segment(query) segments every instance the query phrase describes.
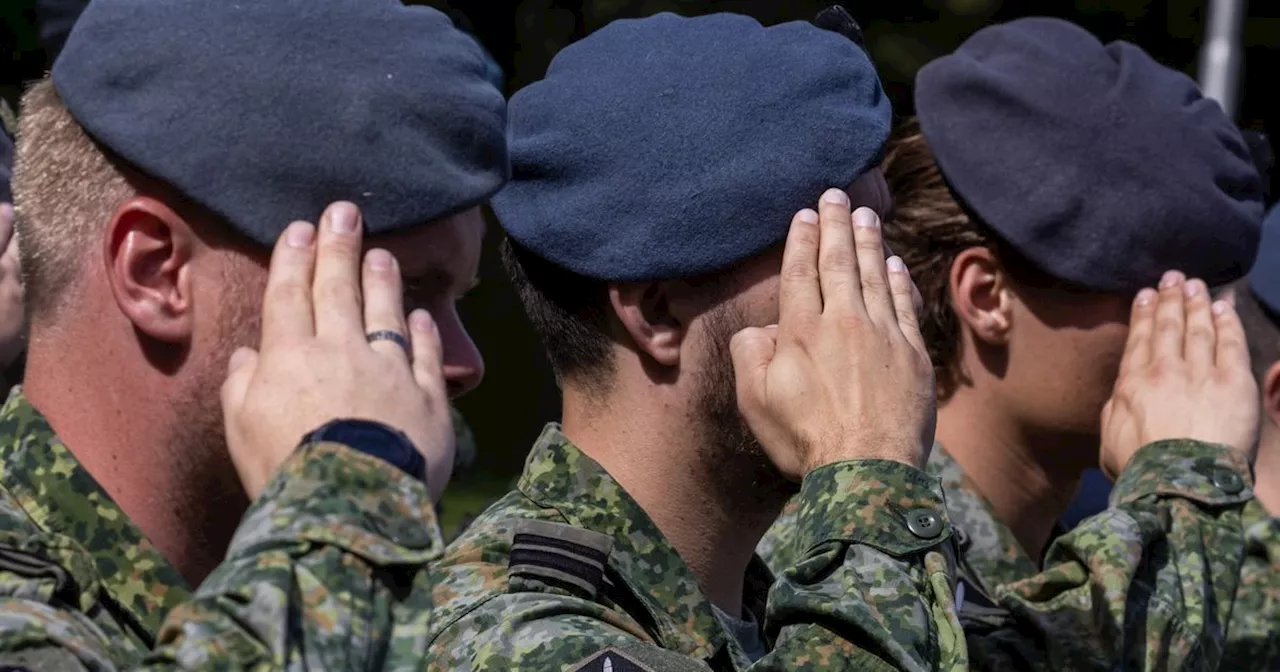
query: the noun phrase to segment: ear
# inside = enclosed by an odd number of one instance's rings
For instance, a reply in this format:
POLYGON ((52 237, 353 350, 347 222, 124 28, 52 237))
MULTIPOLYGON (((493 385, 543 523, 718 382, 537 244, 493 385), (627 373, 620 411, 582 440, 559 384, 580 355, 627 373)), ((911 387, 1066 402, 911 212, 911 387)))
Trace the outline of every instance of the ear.
POLYGON ((113 296, 120 310, 140 332, 162 342, 183 343, 190 339, 193 329, 191 261, 196 237, 188 223, 164 203, 150 197, 134 197, 118 208, 107 228, 104 240, 105 268, 113 296))
POLYGON ((951 267, 949 280, 950 292, 953 307, 960 320, 979 341, 991 345, 1007 345, 1012 321, 1012 300, 1007 283, 1007 277, 994 253, 986 248, 974 247, 963 250, 955 259, 951 267))
POLYGON ((667 282, 649 282, 643 283, 610 284, 609 295, 613 311, 638 351, 646 355, 659 365, 670 367, 679 366, 681 347, 689 324, 678 317, 672 284, 667 282))
POLYGON ((1263 410, 1272 423, 1280 425, 1280 361, 1276 361, 1268 368, 1263 378, 1260 382, 1263 410))

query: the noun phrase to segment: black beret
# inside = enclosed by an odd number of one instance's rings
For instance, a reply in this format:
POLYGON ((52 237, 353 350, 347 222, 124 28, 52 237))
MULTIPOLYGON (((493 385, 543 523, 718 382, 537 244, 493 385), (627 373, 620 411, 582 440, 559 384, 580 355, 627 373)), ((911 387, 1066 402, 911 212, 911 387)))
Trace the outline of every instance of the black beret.
POLYGON ((0 128, 0 202, 8 203, 12 201, 11 184, 11 177, 13 153, 13 146, 7 134, 0 128))
POLYGON ((1263 223, 1261 239, 1256 260, 1248 277, 1248 282, 1254 294, 1262 304, 1274 313, 1280 313, 1280 207, 1273 207, 1267 215, 1263 223))
POLYGON ((403 6, 398 0, 251 0, 240 2, 197 0, 94 0, 81 16, 52 71, 52 81, 74 117, 90 135, 143 172, 165 182, 260 243, 271 244, 293 219, 315 220, 330 201, 349 200, 361 207, 369 233, 387 233, 423 224, 483 203, 502 187, 508 175, 504 98, 488 79, 481 47, 436 9, 403 6))
POLYGON ((1217 103, 1204 97, 1191 79, 1159 64, 1138 47, 1125 42, 1102 43, 1081 28, 1059 19, 1030 18, 981 29, 956 51, 925 66, 916 77, 915 101, 922 131, 952 189, 968 208, 1034 264, 1055 277, 1099 291, 1129 292, 1155 283, 1163 272, 1174 267, 1216 286, 1243 277, 1254 259, 1263 209, 1260 178, 1242 136, 1217 103))
POLYGON ((825 188, 845 188, 879 161, 890 130, 891 109, 868 55, 847 36, 800 21, 766 28, 747 16, 720 14, 689 18, 666 13, 642 19, 616 21, 558 53, 544 79, 520 91, 510 101, 511 184, 493 200, 494 209, 507 233, 523 247, 558 266, 598 280, 627 281, 688 277, 728 268, 782 241, 797 210, 815 205, 825 188))

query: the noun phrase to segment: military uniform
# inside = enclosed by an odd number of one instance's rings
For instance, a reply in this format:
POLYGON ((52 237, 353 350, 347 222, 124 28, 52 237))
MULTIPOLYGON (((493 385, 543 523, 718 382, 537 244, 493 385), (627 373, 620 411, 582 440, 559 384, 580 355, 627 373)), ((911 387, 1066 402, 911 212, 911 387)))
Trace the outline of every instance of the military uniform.
POLYGON ((744 584, 744 605, 764 627, 772 650, 753 665, 721 621, 691 571, 642 509, 607 472, 573 445, 553 424, 538 438, 516 489, 479 517, 430 569, 430 582, 437 597, 429 617, 427 666, 440 670, 599 670, 626 660, 653 670, 951 669, 964 667, 964 647, 953 612, 952 547, 939 485, 922 472, 897 463, 878 461, 846 462, 819 469, 806 478, 798 502, 798 533, 807 552, 782 572, 775 583, 757 557, 744 584))
MULTIPOLYGON (((1228 617, 1233 619, 1245 550, 1239 531, 1251 497, 1251 472, 1242 458, 1223 447, 1191 441, 1170 441, 1152 444, 1139 451, 1117 481, 1109 510, 1056 537, 1041 560, 1028 555, 944 447, 936 444, 928 466, 929 473, 940 479, 959 540, 960 616, 973 666, 988 669, 1063 669, 1110 668, 1122 660, 1126 669, 1215 668, 1222 658, 1228 617)), ((802 545, 796 543, 796 503, 790 504, 757 549, 774 569, 793 563, 802 545)))

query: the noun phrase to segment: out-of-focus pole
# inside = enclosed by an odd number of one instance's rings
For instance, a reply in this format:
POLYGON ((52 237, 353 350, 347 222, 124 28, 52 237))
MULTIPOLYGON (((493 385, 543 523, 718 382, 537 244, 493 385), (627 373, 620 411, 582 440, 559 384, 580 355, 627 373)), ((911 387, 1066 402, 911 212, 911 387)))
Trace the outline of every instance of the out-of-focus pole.
POLYGON ((1206 96, 1217 101, 1231 119, 1235 119, 1239 100, 1239 90, 1244 57, 1242 42, 1243 23, 1247 10, 1247 0, 1208 0, 1208 18, 1206 32, 1199 63, 1199 83, 1206 96))

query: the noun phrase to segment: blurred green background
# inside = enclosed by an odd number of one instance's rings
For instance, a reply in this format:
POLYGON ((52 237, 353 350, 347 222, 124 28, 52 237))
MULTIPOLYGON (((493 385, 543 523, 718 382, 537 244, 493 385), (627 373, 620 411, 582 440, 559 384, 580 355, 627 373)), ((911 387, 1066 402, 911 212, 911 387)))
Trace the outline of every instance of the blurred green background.
MULTIPOLYGON (((1125 39, 1139 44, 1164 63, 1194 76, 1206 22, 1207 0, 896 0, 844 4, 865 28, 868 45, 899 116, 912 112, 911 85, 915 71, 924 63, 951 50, 975 30, 987 24, 1032 14, 1057 16, 1077 22, 1106 40, 1125 39)), ((458 474, 445 502, 445 527, 450 530, 508 489, 520 470, 526 451, 543 424, 558 417, 559 397, 548 367, 493 254, 498 238, 490 229, 480 286, 462 305, 463 315, 487 361, 488 373, 480 389, 457 403, 473 430, 480 453, 472 465, 458 474)), ((480 39, 504 70, 509 94, 541 77, 556 51, 615 19, 669 11, 690 15, 724 10, 748 14, 767 24, 812 17, 831 1, 795 0, 583 0, 457 0, 418 3, 442 8, 480 39)), ((1280 1, 1252 0, 1244 29, 1245 69, 1238 119, 1243 128, 1280 130, 1280 99, 1270 91, 1280 71, 1280 1)), ((36 0, 0 0, 0 95, 14 104, 24 82, 41 76, 51 59, 39 36, 36 0)), ((64 5, 78 0, 57 0, 64 5)))

